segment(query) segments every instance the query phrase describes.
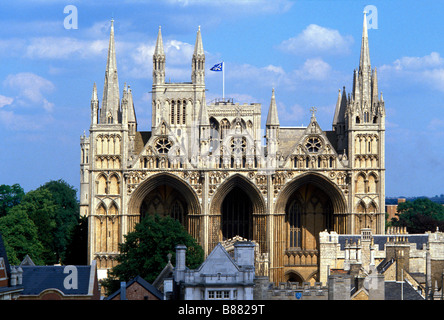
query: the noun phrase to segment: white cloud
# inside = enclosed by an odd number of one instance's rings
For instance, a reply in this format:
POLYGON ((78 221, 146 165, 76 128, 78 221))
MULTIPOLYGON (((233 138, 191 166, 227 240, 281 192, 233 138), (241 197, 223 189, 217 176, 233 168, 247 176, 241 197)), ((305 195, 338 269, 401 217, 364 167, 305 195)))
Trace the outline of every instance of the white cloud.
MULTIPOLYGON (((172 81, 187 79, 191 78, 191 71, 190 69, 192 57, 194 50, 194 45, 184 42, 176 40, 164 41, 164 47, 166 62, 166 82, 172 77, 172 81)), ((133 45, 134 49, 129 55, 131 62, 128 72, 132 77, 139 78, 152 78, 152 58, 155 47, 155 40, 151 44, 141 43, 133 45)))
POLYGON ((44 78, 32 73, 27 73, 25 72, 12 75, 8 75, 3 84, 7 87, 13 92, 17 92, 17 98, 16 100, 19 104, 27 106, 33 106, 37 105, 43 107, 47 111, 53 111, 54 104, 50 102, 45 98, 44 94, 52 92, 55 88, 54 84, 50 81, 44 78))
POLYGON ((352 36, 343 36, 336 30, 327 28, 314 24, 310 24, 309 26, 296 36, 282 42, 279 46, 279 48, 290 53, 297 54, 311 54, 315 53, 319 54, 322 53, 337 54, 348 53, 353 40, 352 36))
POLYGON ((109 41, 107 40, 79 40, 75 38, 67 37, 40 37, 38 38, 32 38, 29 44, 26 45, 25 52, 25 56, 29 58, 48 59, 69 59, 74 57, 87 58, 94 56, 100 56, 107 52, 109 41))
POLYGON ((45 128, 49 124, 54 122, 54 118, 48 114, 43 115, 21 114, 15 112, 11 110, 0 110, 0 124, 5 128, 15 131, 32 131, 41 130, 45 128))
POLYGON ((291 7, 293 5, 292 1, 286 0, 272 0, 274 1, 266 0, 210 0, 212 1, 204 0, 167 0, 166 2, 172 5, 191 6, 201 6, 216 7, 221 10, 234 12, 239 13, 241 9, 246 10, 241 13, 244 15, 248 14, 267 13, 280 13, 288 11, 291 7))
POLYGON ((296 70, 295 73, 298 78, 309 80, 322 80, 326 79, 329 75, 331 71, 331 66, 320 58, 314 58, 312 59, 307 59, 301 69, 296 70))
POLYGON ((4 96, 2 95, 0 95, 0 108, 1 108, 5 106, 10 105, 14 100, 13 98, 4 96))
MULTIPOLYGON (((438 52, 433 52, 428 55, 421 57, 403 57, 394 61, 392 64, 387 64, 382 66, 378 69, 378 73, 384 74, 379 78, 388 80, 393 78, 405 80, 417 84, 425 84, 429 87, 433 88, 437 90, 444 91, 444 60, 438 52)), ((402 82, 397 82, 398 86, 402 82)))

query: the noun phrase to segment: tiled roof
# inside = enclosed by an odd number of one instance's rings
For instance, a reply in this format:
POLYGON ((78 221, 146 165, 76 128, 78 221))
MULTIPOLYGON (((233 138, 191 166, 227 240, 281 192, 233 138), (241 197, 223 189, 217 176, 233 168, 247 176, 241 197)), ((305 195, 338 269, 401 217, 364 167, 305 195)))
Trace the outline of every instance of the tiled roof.
MULTIPOLYGON (((126 288, 129 288, 132 284, 136 282, 142 286, 148 291, 159 299, 159 300, 163 300, 163 294, 156 288, 140 276, 136 276, 135 278, 131 280, 126 283, 126 288)), ((106 300, 111 300, 115 297, 120 294, 121 290, 121 288, 119 288, 119 289, 106 298, 106 300)))

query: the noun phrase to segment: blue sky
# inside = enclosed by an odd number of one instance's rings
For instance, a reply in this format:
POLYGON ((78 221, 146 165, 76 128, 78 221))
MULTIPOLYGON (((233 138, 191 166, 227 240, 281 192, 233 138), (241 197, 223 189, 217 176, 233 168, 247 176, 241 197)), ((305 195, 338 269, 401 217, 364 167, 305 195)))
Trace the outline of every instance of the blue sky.
MULTIPOLYGON (((166 53, 166 78, 174 82, 190 80, 191 59, 197 28, 201 27, 207 69, 223 60, 226 66, 225 79, 225 95, 241 103, 262 102, 264 124, 273 88, 275 88, 280 121, 283 126, 307 125, 310 118, 310 108, 316 105, 318 122, 324 130, 330 130, 338 91, 345 85, 347 93, 351 90, 353 70, 358 66, 362 28, 363 10, 368 4, 377 8, 377 28, 368 29, 372 67, 378 67, 379 90, 383 92, 386 108, 386 196, 432 196, 444 193, 444 46, 442 14, 444 3, 440 1, 349 1, 231 0, 99 1, 19 0, 12 2, 1 1, 0 10, 0 184, 18 183, 28 192, 51 180, 63 179, 79 189, 79 140, 84 131, 88 132, 90 121, 90 101, 93 85, 96 81, 101 101, 109 35, 110 19, 114 18, 120 90, 126 82, 132 87, 140 131, 150 130, 151 105, 150 101, 152 54, 159 26, 161 26, 166 53), (78 29, 65 29, 64 21, 68 14, 63 11, 68 4, 77 7, 78 29)), ((220 73, 206 71, 208 101, 222 96, 222 81, 220 73)))

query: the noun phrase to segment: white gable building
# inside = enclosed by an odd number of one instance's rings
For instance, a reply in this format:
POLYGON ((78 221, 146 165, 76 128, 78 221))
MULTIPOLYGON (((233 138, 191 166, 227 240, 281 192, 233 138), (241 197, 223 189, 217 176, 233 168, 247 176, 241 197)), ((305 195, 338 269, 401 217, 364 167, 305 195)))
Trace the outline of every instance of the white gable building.
POLYGON ((176 246, 176 266, 173 274, 174 280, 169 280, 171 285, 165 284, 164 288, 178 288, 180 299, 187 300, 253 300, 253 292, 255 271, 254 264, 254 250, 255 244, 246 240, 245 242, 236 242, 234 245, 234 256, 232 257, 219 242, 199 268, 194 270, 190 270, 185 267, 185 257, 186 247, 182 245, 176 246))

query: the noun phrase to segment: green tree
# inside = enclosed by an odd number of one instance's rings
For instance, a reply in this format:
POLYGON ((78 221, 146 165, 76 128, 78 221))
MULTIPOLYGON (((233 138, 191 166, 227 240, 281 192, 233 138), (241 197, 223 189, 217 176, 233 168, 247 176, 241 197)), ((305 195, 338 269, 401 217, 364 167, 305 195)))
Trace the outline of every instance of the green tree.
POLYGON ((72 229, 71 234, 70 241, 67 246, 63 263, 67 265, 87 265, 87 255, 88 233, 88 221, 87 217, 79 217, 77 225, 72 229))
POLYGON ((52 199, 56 207, 53 216, 55 225, 53 231, 53 242, 51 246, 55 254, 55 260, 64 263, 66 250, 70 242, 75 241, 70 238, 75 234, 71 231, 79 224, 79 204, 77 198, 77 192, 75 188, 71 186, 63 180, 47 182, 36 190, 47 190, 51 193, 52 199))
POLYGON ((391 226, 406 227, 409 233, 423 233, 427 231, 435 231, 437 227, 442 231, 444 227, 444 206, 434 202, 427 198, 418 198, 412 201, 407 201, 398 205, 397 211, 398 211, 397 215, 400 220, 392 219, 391 226))
POLYGON ((183 244, 187 246, 186 261, 186 266, 192 269, 196 268, 203 262, 204 256, 203 249, 198 245, 196 241, 184 228, 178 221, 170 217, 150 216, 150 215, 143 218, 141 222, 136 225, 134 231, 129 233, 125 237, 125 242, 119 245, 120 254, 116 258, 119 264, 111 270, 109 280, 103 284, 109 293, 114 291, 111 283, 114 280, 127 281, 139 275, 151 284, 153 282, 168 262, 167 254, 172 253, 172 263, 175 264, 175 249, 176 245, 183 244))
POLYGON ((47 264, 53 264, 57 262, 54 245, 54 233, 56 225, 55 219, 56 205, 53 200, 51 193, 46 189, 35 189, 37 190, 30 191, 23 196, 21 203, 13 208, 13 209, 25 212, 27 215, 33 222, 37 228, 37 235, 43 247, 42 257, 46 265, 47 264))
POLYGON ((0 217, 4 216, 7 214, 8 210, 14 206, 19 204, 25 193, 22 187, 18 184, 13 184, 12 186, 2 184, 4 185, 0 185, 0 217))
POLYGON ((38 238, 37 228, 33 222, 28 216, 26 212, 17 206, 14 206, 6 216, 0 218, 0 232, 3 238, 8 259, 11 264, 19 265, 27 253, 36 265, 44 265, 44 260, 42 259, 43 247, 38 238))

